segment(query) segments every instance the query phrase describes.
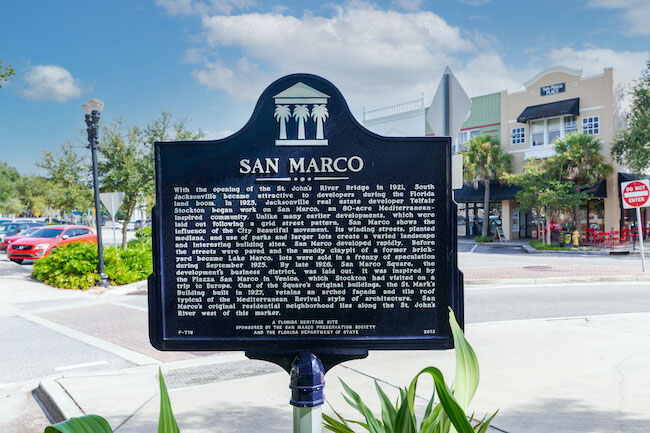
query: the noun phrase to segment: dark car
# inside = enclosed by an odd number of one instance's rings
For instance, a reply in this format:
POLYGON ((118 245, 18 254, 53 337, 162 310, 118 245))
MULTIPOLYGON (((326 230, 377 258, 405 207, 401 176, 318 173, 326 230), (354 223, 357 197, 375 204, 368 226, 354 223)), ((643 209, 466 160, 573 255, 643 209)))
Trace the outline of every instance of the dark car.
POLYGON ((0 241, 3 241, 5 237, 12 236, 22 231, 32 227, 40 227, 46 225, 41 222, 19 221, 12 221, 4 224, 0 224, 0 241))

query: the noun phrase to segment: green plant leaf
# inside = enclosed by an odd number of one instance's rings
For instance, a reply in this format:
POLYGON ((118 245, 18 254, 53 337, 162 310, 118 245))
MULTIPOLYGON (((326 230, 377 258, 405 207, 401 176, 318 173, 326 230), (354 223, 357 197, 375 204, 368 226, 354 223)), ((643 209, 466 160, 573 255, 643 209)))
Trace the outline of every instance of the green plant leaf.
POLYGON ((114 433, 107 421, 103 418, 97 415, 86 415, 84 416, 75 418, 71 418, 65 421, 46 427, 44 431, 46 433, 114 433))
POLYGON ((497 414, 499 411, 497 410, 491 417, 486 420, 485 419, 475 426, 476 433, 486 433, 488 429, 491 422, 497 414))
POLYGON ((343 423, 338 421, 324 413, 322 414, 324 421, 325 419, 324 427, 333 432, 338 433, 355 433, 352 429, 343 423))
POLYGON ((397 413, 387 396, 376 380, 374 382, 376 390, 380 400, 382 408, 381 410, 383 423, 386 433, 393 433, 396 419, 397 413))
POLYGON ((454 389, 453 394, 456 400, 463 410, 467 409, 478 387, 480 374, 478 361, 475 352, 465 338, 462 330, 457 322, 453 312, 450 307, 449 315, 449 319, 454 341, 456 361, 456 371, 454 389))
POLYGON ((474 433, 473 429, 466 417, 464 411, 457 402, 445 382, 441 371, 434 367, 427 367, 417 374, 410 384, 408 392, 408 403, 412 410, 414 403, 415 393, 419 377, 423 374, 428 374, 433 378, 436 390, 445 413, 458 432, 463 433, 474 433))
POLYGON ((378 420, 372 413, 368 407, 364 404, 360 396, 348 386, 345 382, 341 380, 342 385, 347 394, 351 397, 356 404, 357 407, 366 420, 368 426, 368 430, 372 433, 382 433, 383 430, 378 420))
POLYGON ((158 429, 158 433, 179 433, 179 429, 173 414, 169 397, 162 373, 159 366, 160 397, 160 411, 158 429))

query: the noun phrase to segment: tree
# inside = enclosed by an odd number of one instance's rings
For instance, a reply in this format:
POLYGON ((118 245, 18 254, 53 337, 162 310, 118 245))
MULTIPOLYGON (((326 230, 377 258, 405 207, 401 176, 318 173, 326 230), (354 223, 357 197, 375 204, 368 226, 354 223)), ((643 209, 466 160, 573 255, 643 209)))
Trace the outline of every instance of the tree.
POLYGON ((50 194, 51 190, 47 179, 41 176, 22 176, 16 187, 19 200, 23 211, 28 214, 32 215, 37 211, 43 216, 51 211, 50 207, 53 201, 54 201, 50 194))
POLYGON ((10 166, 5 162, 0 162, 0 214, 13 214, 21 211, 20 204, 17 198, 17 185, 19 184, 20 176, 18 172, 14 167, 10 166))
POLYGON ((470 140, 467 144, 468 150, 461 152, 463 156, 463 167, 465 182, 472 183, 475 189, 479 183, 483 184, 485 189, 484 198, 484 221, 482 229, 482 236, 487 237, 488 233, 489 223, 490 181, 499 179, 506 173, 511 172, 512 158, 512 154, 504 153, 499 140, 489 135, 479 135, 470 140))
POLYGON ((632 106, 631 110, 626 117, 627 123, 627 128, 618 134, 613 144, 611 153, 613 158, 620 164, 627 166, 636 174, 641 175, 646 173, 650 167, 650 59, 646 63, 646 67, 640 79, 636 81, 632 91, 632 106))
POLYGON ((572 180, 566 178, 558 167, 557 156, 542 160, 538 159, 529 160, 524 166, 520 174, 504 174, 503 179, 514 185, 520 186, 521 190, 517 192, 516 197, 522 210, 536 210, 538 215, 544 215, 546 220, 546 243, 551 244, 551 220, 561 211, 574 208, 582 199, 586 198, 586 194, 582 193, 572 180))
POLYGON ((43 153, 42 161, 36 164, 47 172, 46 180, 49 192, 46 198, 46 205, 66 213, 85 210, 93 207, 93 193, 91 181, 91 168, 89 163, 70 143, 61 146, 57 152, 47 151, 43 153))
POLYGON ((143 194, 147 197, 153 197, 154 187, 154 164, 153 143, 157 141, 182 141, 199 139, 204 135, 201 131, 195 132, 189 130, 185 119, 174 122, 170 113, 162 112, 160 117, 142 128, 135 126, 126 126, 121 119, 102 129, 99 147, 101 158, 98 164, 98 169, 101 179, 102 190, 106 192, 124 192, 125 194, 121 208, 124 215, 124 224, 122 230, 122 247, 126 250, 127 242, 127 225, 131 220, 139 200, 143 194))
POLYGON ((309 117, 309 110, 307 105, 295 105, 293 112, 293 116, 298 122, 298 139, 305 139, 305 132, 304 123, 309 117))
MULTIPOLYGON (((599 181, 608 177, 613 172, 613 167, 605 161, 605 159, 601 152, 602 146, 599 140, 582 132, 581 134, 569 134, 562 139, 557 139, 554 143, 554 148, 557 155, 552 158, 561 175, 572 181, 575 186, 582 190, 591 187, 599 181)), ((574 206, 573 213, 573 220, 574 228, 580 232, 579 215, 579 202, 574 206)))
POLYGON ((286 123, 289 119, 291 115, 290 109, 288 105, 278 105, 275 110, 274 115, 277 120, 280 124, 280 130, 279 139, 284 140, 282 139, 287 139, 286 128, 286 123))
POLYGON ((323 128, 323 123, 329 115, 326 105, 322 104, 318 104, 313 107, 311 115, 313 119, 317 122, 317 126, 316 139, 324 139, 323 128))
POLYGON ((0 88, 2 88, 3 83, 5 83, 11 80, 12 80, 15 75, 15 71, 11 65, 5 66, 2 65, 2 61, 0 59, 0 88))

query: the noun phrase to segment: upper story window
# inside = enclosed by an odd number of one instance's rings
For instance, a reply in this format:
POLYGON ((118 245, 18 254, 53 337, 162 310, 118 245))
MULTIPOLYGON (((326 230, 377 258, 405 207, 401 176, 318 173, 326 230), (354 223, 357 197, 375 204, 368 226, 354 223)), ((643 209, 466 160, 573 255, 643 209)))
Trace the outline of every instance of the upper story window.
POLYGON ((531 142, 532 146, 541 146, 545 144, 545 120, 539 120, 537 121, 531 121, 530 126, 531 130, 530 135, 531 133, 531 142))
POLYGON ((516 127, 518 128, 513 128, 511 131, 511 144, 515 145, 516 144, 524 144, 526 140, 525 139, 525 128, 523 127, 516 127))
POLYGON ((466 143, 476 136, 480 135, 480 129, 475 129, 473 130, 466 130, 462 131, 458 134, 455 142, 456 152, 466 150, 466 143))
POLYGON ((599 134, 599 116, 594 116, 592 117, 586 117, 582 119, 582 131, 587 134, 591 135, 595 135, 599 134))
POLYGON ((577 133, 577 121, 576 116, 568 116, 564 117, 564 131, 565 135, 571 133, 577 133))

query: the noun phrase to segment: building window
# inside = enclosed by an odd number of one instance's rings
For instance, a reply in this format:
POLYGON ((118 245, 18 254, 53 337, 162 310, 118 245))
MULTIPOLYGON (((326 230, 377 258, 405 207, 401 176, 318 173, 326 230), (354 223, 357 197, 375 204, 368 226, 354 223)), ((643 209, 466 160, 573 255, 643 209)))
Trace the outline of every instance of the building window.
POLYGON ((561 118, 553 118, 548 120, 548 138, 547 143, 552 144, 556 139, 560 138, 561 134, 561 118))
POLYGON ((545 144, 544 135, 545 123, 542 119, 541 121, 532 121, 530 125, 531 131, 532 146, 541 146, 545 144))
POLYGON ((523 127, 519 127, 517 128, 513 128, 511 132, 511 144, 515 145, 516 144, 524 144, 525 142, 525 128, 523 127))
POLYGON ((589 117, 583 118, 582 125, 582 131, 589 135, 595 135, 599 134, 599 116, 595 116, 593 117, 589 117))
POLYGON ((576 116, 568 116, 564 117, 564 129, 565 135, 571 133, 577 133, 577 123, 576 116))
POLYGON ((475 129, 473 130, 468 130, 462 131, 458 134, 455 142, 457 151, 462 151, 467 149, 466 143, 476 136, 480 135, 481 129, 475 129))

